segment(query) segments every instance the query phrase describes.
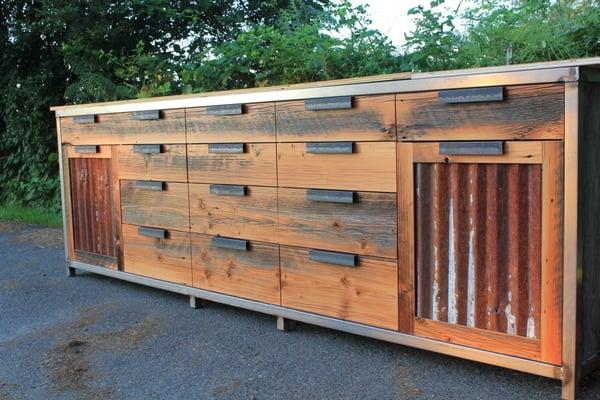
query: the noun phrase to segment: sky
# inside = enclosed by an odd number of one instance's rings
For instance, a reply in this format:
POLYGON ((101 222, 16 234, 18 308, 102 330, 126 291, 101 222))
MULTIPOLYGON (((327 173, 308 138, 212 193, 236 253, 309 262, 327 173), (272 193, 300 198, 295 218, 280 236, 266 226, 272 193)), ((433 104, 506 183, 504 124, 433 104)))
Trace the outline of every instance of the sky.
MULTIPOLYGON (((431 0, 350 0, 354 6, 362 4, 368 6, 367 10, 371 20, 373 21, 372 27, 377 29, 388 36, 396 46, 401 46, 404 42, 404 34, 410 32, 414 27, 411 16, 408 15, 408 10, 419 5, 428 7, 431 0)), ((459 4, 461 0, 446 0, 445 7, 453 11, 459 4)))

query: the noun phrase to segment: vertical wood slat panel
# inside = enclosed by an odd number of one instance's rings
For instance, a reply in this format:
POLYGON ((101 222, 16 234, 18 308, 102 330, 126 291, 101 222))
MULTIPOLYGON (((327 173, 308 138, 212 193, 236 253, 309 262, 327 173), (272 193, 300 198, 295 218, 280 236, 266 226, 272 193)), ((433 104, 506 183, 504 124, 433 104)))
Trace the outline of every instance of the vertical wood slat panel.
POLYGON ((416 202, 415 207, 417 294, 417 317, 495 331, 523 337, 540 339, 540 309, 541 255, 540 251, 541 203, 541 166, 537 164, 528 165, 511 164, 415 163, 416 202))
POLYGON ((72 195, 74 250, 113 257, 117 256, 113 222, 113 207, 111 173, 111 160, 107 158, 71 158, 70 163, 71 197, 72 195))

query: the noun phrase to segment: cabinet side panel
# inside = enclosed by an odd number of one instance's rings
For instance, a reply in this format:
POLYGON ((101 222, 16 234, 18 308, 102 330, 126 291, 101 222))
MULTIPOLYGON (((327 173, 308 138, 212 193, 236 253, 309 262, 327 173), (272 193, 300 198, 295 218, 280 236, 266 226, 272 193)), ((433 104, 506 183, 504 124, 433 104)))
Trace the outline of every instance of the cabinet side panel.
POLYGON ((583 91, 583 102, 580 116, 582 129, 580 133, 579 190, 578 218, 580 222, 579 231, 579 243, 580 259, 583 272, 579 297, 580 347, 578 352, 580 356, 580 361, 584 367, 582 373, 589 372, 598 365, 598 358, 600 351, 600 286, 600 268, 598 264, 600 257, 600 83, 583 83, 581 87, 583 91))

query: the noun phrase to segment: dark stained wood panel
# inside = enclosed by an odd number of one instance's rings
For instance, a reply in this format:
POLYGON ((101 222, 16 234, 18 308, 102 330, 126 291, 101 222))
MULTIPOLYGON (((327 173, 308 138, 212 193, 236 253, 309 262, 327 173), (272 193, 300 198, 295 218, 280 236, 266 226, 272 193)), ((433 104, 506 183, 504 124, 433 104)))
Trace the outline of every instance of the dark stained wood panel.
POLYGON ((440 164, 416 163, 415 168, 415 204, 417 292, 417 317, 488 330, 539 340, 541 325, 541 165, 509 164, 440 164))
POLYGON ((370 191, 381 192, 396 192, 396 142, 358 142, 353 144, 353 154, 311 154, 306 151, 306 143, 281 143, 277 145, 278 157, 278 185, 284 187, 315 188, 370 191))
POLYGON ((149 154, 143 154, 134 152, 134 145, 130 145, 114 146, 119 168, 119 174, 121 179, 159 180, 177 182, 187 182, 187 156, 185 144, 177 145, 166 144, 168 145, 159 145, 161 153, 149 154))
POLYGON ((245 145, 245 153, 229 154, 210 153, 207 144, 196 144, 188 146, 188 170, 189 182, 198 183, 231 184, 266 186, 277 186, 276 143, 253 143, 245 145))
POLYGON ((398 301, 397 260, 359 256, 356 267, 348 267, 309 260, 309 249, 281 246, 280 250, 281 262, 281 302, 282 306, 393 330, 398 329, 398 301))
POLYGON ((192 234, 191 238, 192 248, 193 286, 204 289, 272 304, 280 305, 279 245, 252 241, 248 242, 247 251, 218 248, 212 246, 212 235, 192 234))
POLYGON ((210 185, 204 184, 189 184, 191 232, 193 232, 269 242, 277 242, 277 188, 253 186, 245 186, 245 196, 231 196, 215 194, 210 192, 210 185))
POLYGON ((133 113, 129 112, 125 113, 105 114, 96 115, 96 123, 82 124, 75 123, 73 117, 61 117, 61 135, 63 143, 70 144, 88 144, 92 145, 107 144, 130 144, 143 143, 147 144, 182 143, 186 143, 185 124, 185 113, 183 109, 174 109, 160 111, 161 118, 156 120, 139 120, 133 119, 133 113))
POLYGON ((205 107, 186 109, 186 119, 188 143, 214 143, 265 142, 275 142, 276 138, 275 119, 275 104, 271 103, 247 104, 242 106, 243 113, 236 115, 210 115, 205 107))
POLYGON ((354 96, 353 101, 353 108, 349 109, 310 111, 306 111, 304 101, 288 101, 276 103, 277 127, 277 140, 281 142, 322 141, 383 141, 396 140, 394 95, 379 95, 377 96, 354 96))
POLYGON ((135 274, 180 284, 191 286, 192 282, 191 258, 190 233, 173 230, 168 230, 164 239, 156 238, 140 235, 138 231, 139 226, 124 224, 122 226, 123 237, 124 271, 135 274))
POLYGON ((114 226, 114 210, 113 203, 111 159, 107 158, 69 158, 73 228, 73 236, 74 250, 92 254, 96 254, 113 258, 117 257, 118 232, 114 226))
POLYGON ((136 186, 139 181, 129 180, 121 180, 121 198, 122 222, 125 224, 130 224, 184 231, 189 231, 190 226, 189 211, 188 183, 162 182, 164 190, 152 190, 143 188, 136 186))
POLYGON ((308 201, 306 189, 297 189, 279 188, 278 192, 279 204, 279 243, 288 245, 318 248, 328 250, 391 258, 397 258, 397 202, 395 194, 389 193, 355 192, 355 203, 348 204, 308 201))
POLYGON ((398 136, 398 140, 475 140, 496 139, 517 140, 562 139, 564 135, 564 84, 549 84, 510 86, 505 87, 504 101, 449 104, 439 103, 437 91, 396 94, 397 104, 396 108, 398 136))

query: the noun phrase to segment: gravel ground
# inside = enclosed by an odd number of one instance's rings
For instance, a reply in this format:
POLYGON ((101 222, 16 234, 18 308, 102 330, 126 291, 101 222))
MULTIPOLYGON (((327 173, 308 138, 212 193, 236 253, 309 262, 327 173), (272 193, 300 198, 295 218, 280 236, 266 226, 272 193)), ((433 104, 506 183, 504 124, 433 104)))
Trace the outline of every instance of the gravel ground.
MULTIPOLYGON (((294 332, 277 332, 273 317, 216 304, 197 310, 189 309, 187 297, 81 272, 74 278, 65 277, 60 231, 0 222, 0 399, 184 399, 393 399, 560 399, 560 384, 555 381, 301 324, 294 332)), ((600 373, 584 381, 582 399, 600 399, 600 373)))

